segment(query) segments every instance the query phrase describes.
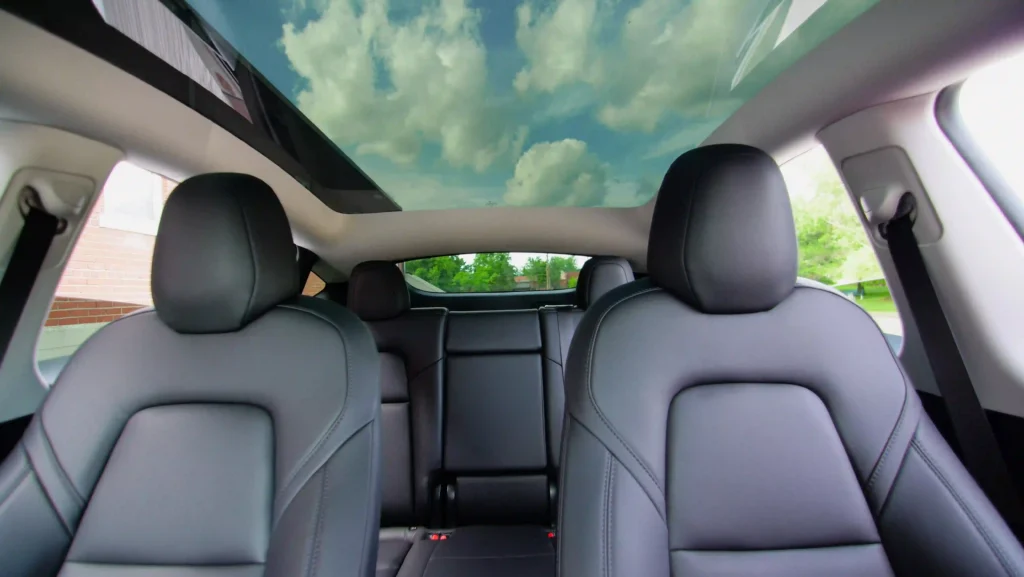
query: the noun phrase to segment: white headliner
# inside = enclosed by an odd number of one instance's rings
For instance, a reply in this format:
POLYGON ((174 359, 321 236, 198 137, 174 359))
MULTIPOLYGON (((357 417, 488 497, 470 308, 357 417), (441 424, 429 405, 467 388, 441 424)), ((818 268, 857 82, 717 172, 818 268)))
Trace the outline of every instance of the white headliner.
MULTIPOLYGON (((653 203, 634 208, 511 207, 348 215, 333 212, 283 170, 227 132, 165 94, 113 66, 6 13, 0 12, 0 50, 19 57, 0 59, 0 116, 57 126, 118 147, 137 164, 178 179, 201 172, 232 171, 251 173, 274 187, 287 211, 298 243, 310 249, 341 272, 369 259, 401 260, 421 256, 492 251, 521 251, 619 255, 628 258, 638 270, 645 270, 647 235, 653 203)), ((733 115, 706 142, 740 142, 762 147, 782 162, 812 146, 818 130, 853 113, 879 103, 937 90, 963 78, 972 68, 1024 44, 1024 4, 1017 0, 883 0, 789 69, 733 115)))

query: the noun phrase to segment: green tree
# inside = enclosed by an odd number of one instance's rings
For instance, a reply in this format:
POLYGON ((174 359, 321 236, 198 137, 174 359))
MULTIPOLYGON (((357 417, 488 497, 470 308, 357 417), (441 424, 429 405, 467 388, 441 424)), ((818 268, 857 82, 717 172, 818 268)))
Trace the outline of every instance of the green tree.
POLYGON ((475 255, 473 263, 465 270, 460 271, 455 279, 461 291, 466 292, 483 292, 506 291, 514 290, 516 272, 509 253, 484 253, 475 255))
POLYGON ((446 292, 457 292, 460 288, 457 278, 467 267, 465 260, 457 255, 412 260, 405 263, 405 273, 416 276, 446 292))
POLYGON ((522 275, 530 278, 535 287, 543 289, 546 286, 547 262, 543 257, 529 257, 520 271, 522 275))
POLYGON ((828 284, 844 283, 881 278, 882 274, 869 240, 843 185, 827 157, 823 156, 821 165, 808 167, 813 190, 807 194, 795 196, 793 206, 800 257, 798 275, 828 284))
POLYGON ((579 266, 576 262, 576 258, 572 256, 552 256, 546 259, 541 257, 530 257, 521 269, 521 274, 530 278, 537 288, 541 290, 547 289, 570 288, 562 280, 562 273, 579 271, 579 266), (546 281, 550 272, 551 282, 550 287, 546 281))
POLYGON ((549 269, 551 276, 551 288, 568 288, 567 286, 563 286, 562 273, 579 271, 580 267, 577 265, 575 257, 571 256, 562 257, 556 256, 549 259, 549 269))

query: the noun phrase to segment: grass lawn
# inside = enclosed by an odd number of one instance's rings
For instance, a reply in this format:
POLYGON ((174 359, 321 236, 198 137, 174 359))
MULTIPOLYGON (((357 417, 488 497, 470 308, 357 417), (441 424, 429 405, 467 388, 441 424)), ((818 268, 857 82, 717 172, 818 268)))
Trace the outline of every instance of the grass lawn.
POLYGON ((895 313, 896 309, 893 300, 888 296, 872 295, 868 294, 863 299, 854 299, 857 304, 869 312, 890 312, 895 313))
POLYGON ((896 308, 884 280, 877 280, 863 283, 864 287, 864 296, 858 299, 852 294, 856 288, 856 283, 835 287, 853 298, 856 303, 869 312, 879 312, 883 313, 887 312, 896 313, 896 308))

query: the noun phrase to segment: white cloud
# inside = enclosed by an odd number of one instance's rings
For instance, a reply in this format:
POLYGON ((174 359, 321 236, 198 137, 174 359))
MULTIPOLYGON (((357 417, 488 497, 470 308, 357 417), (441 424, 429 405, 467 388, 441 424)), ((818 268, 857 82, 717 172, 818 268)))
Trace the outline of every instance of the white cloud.
POLYGON ((600 0, 557 0, 554 6, 536 16, 529 2, 519 6, 517 40, 528 62, 516 77, 515 86, 518 91, 551 92, 580 81, 592 85, 603 98, 597 109, 597 118, 603 124, 615 130, 653 131, 668 113, 691 119, 715 119, 731 112, 739 103, 716 85, 727 86, 738 47, 746 34, 741 15, 750 9, 749 0, 697 0, 687 3, 676 0, 643 0, 618 21, 611 21, 615 10, 603 8, 600 0), (618 30, 614 41, 601 43, 598 37, 604 29, 618 30))
POLYGON ((516 40, 528 63, 515 77, 514 86, 518 92, 523 93, 532 90, 540 92, 552 92, 559 87, 581 81, 596 81, 597 74, 596 19, 598 11, 598 0, 561 0, 546 10, 537 11, 528 0, 517 7, 516 14, 517 25, 516 40))
POLYGON ((541 206, 596 206, 602 204, 608 192, 608 168, 594 154, 588 151, 586 143, 575 139, 566 139, 561 141, 537 143, 530 147, 517 162, 513 177, 507 181, 504 202, 510 205, 541 206))
POLYGON ((318 17, 301 28, 285 23, 281 44, 294 70, 309 83, 298 95, 298 105, 331 139, 343 146, 354 147, 359 155, 378 155, 400 164, 412 164, 418 159, 424 142, 439 144, 442 159, 452 167, 469 167, 481 173, 500 159, 518 158, 526 136, 526 128, 510 126, 501 110, 488 102, 486 52, 479 35, 480 12, 468 7, 465 0, 439 0, 425 4, 414 18, 398 24, 390 19, 387 0, 331 0, 322 9, 318 17))

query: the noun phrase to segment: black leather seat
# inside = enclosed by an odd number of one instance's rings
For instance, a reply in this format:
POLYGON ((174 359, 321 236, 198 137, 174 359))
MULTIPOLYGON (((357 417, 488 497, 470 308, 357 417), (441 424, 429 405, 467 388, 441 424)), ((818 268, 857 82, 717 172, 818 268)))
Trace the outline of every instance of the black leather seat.
POLYGON ((865 312, 837 292, 796 283, 797 251, 788 194, 778 167, 766 153, 743 145, 720 145, 689 151, 672 164, 657 198, 648 247, 649 278, 613 290, 584 316, 569 354, 566 378, 567 418, 563 459, 559 546, 560 576, 766 575, 1018 575, 1024 573, 1024 551, 923 412, 918 397, 875 323, 865 312))
POLYGON ((413 543, 424 537, 423 531, 409 529, 431 525, 433 489, 438 486, 442 455, 443 373, 444 339, 447 311, 443 308, 410 308, 408 288, 403 274, 393 263, 376 261, 363 263, 354 268, 348 282, 347 304, 370 328, 381 355, 382 414, 381 419, 383 445, 381 529, 377 568, 377 577, 394 577, 413 543))
POLYGON ((216 576, 373 575, 379 514, 379 359, 371 334, 355 316, 332 302, 299 297, 295 251, 287 218, 272 189, 252 176, 217 173, 191 178, 179 185, 166 204, 156 241, 152 280, 155 307, 109 324, 88 340, 68 363, 19 445, 0 468, 0 571, 5 576, 191 575, 216 576))
POLYGON ((575 331, 586 310, 602 296, 611 290, 635 279, 630 263, 621 257, 598 256, 587 260, 581 268, 575 293, 575 305, 541 307, 540 314, 544 360, 544 379, 546 387, 548 417, 547 421, 549 460, 556 471, 559 463, 564 412, 564 367, 575 331))

